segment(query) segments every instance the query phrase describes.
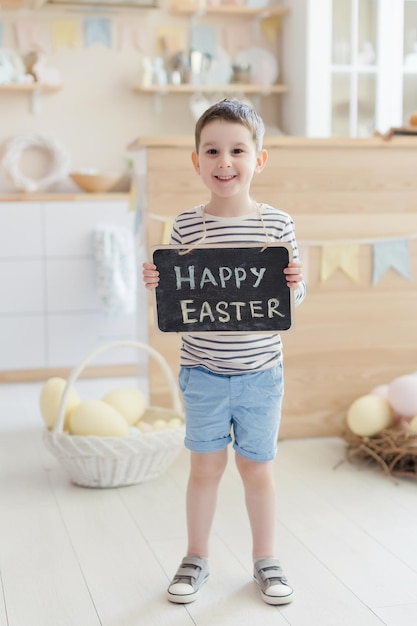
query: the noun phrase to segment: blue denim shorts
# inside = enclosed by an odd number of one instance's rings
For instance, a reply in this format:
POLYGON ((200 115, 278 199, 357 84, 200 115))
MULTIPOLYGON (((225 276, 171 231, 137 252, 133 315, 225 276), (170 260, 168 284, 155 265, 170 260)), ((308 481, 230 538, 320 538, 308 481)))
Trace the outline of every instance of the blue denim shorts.
POLYGON ((185 446, 192 451, 202 453, 223 450, 232 440, 234 449, 242 456, 248 459, 262 462, 274 460, 276 453, 283 395, 283 368, 280 362, 274 368, 259 372, 237 375, 227 375, 214 373, 203 367, 181 368, 179 375, 179 384, 183 397, 186 420, 185 446))

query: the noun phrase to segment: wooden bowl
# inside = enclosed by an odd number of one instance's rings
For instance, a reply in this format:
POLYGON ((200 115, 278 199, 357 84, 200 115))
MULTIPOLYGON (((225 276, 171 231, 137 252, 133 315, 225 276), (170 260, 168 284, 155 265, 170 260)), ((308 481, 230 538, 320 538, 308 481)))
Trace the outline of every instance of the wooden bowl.
POLYGON ((121 175, 116 173, 99 172, 98 170, 82 170, 77 172, 71 172, 69 175, 72 180, 84 191, 94 193, 104 193, 112 190, 121 179, 121 175))

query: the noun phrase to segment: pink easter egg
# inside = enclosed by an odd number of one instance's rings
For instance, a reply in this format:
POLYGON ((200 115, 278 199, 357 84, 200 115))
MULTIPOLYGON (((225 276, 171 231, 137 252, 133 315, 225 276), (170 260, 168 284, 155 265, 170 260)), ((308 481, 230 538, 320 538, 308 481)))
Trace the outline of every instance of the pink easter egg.
POLYGON ((370 391, 370 395, 374 395, 387 399, 388 395, 388 385, 386 384, 384 385, 379 385, 375 387, 370 391))
POLYGON ((391 406, 397 414, 407 418, 414 417, 417 413, 417 377, 412 375, 403 375, 393 380, 388 387, 388 400, 391 406))

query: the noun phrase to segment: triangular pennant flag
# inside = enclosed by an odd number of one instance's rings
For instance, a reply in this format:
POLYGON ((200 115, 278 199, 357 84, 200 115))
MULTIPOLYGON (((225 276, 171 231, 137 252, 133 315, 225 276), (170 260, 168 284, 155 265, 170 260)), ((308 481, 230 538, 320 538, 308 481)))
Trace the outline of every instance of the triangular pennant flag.
POLYGON ((309 280, 309 248, 308 244, 306 244, 299 242, 298 244, 299 258, 303 265, 302 268, 302 272, 303 278, 305 283, 308 284, 309 280))
POLYGON ((409 248, 407 239, 391 240, 378 242, 374 242, 373 247, 373 274, 372 283, 375 285, 387 270, 391 268, 395 270, 406 279, 411 280, 409 248))
POLYGON ((78 34, 77 23, 73 20, 60 20, 58 21, 52 22, 52 33, 54 48, 56 50, 66 47, 78 48, 80 44, 78 34))
POLYGON ((17 20, 14 25, 15 30, 16 46, 17 49, 20 53, 25 54, 33 52, 40 52, 49 53, 51 49, 51 35, 48 23, 38 20, 17 20))
POLYGON ((144 22, 138 21, 124 20, 118 23, 118 40, 117 44, 119 49, 129 48, 133 48, 145 55, 151 56, 152 52, 151 46, 149 29, 144 22))
POLYGON ((84 23, 85 29, 85 43, 88 48, 95 43, 101 43, 110 48, 111 46, 111 20, 108 18, 92 17, 90 18, 86 18, 84 23))
POLYGON ((331 275, 335 271, 340 268, 355 282, 359 282, 359 271, 358 262, 359 244, 331 244, 322 246, 321 273, 321 278, 322 282, 326 281, 331 275))

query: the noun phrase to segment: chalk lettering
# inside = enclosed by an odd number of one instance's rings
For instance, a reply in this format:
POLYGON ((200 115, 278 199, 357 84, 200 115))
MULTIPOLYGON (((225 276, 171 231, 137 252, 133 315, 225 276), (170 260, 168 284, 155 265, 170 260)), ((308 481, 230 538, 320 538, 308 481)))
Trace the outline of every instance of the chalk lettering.
POLYGON ((205 267, 203 271, 202 276, 200 282, 200 288, 201 290, 206 282, 210 283, 215 286, 219 285, 218 284, 209 268, 205 267))
POLYGON ((212 324, 216 321, 226 323, 232 321, 241 321, 245 319, 266 318, 273 318, 274 316, 285 317, 283 313, 279 310, 279 300, 275 298, 270 298, 265 302, 258 300, 251 300, 247 302, 234 301, 228 302, 224 301, 220 301, 215 304, 211 304, 207 301, 203 301, 198 309, 198 303, 191 299, 183 300, 179 300, 182 316, 182 320, 184 324, 205 323, 209 320, 212 324))
POLYGON ((228 267, 219 267, 219 275, 220 281, 222 288, 226 288, 226 282, 231 278, 232 274, 232 270, 228 267))
POLYGON ((187 279, 187 277, 181 278, 181 267, 177 266, 174 267, 175 274, 176 278, 176 290, 180 290, 183 282, 188 282, 191 289, 195 289, 195 267, 192 265, 188 267, 189 275, 187 279))
POLYGON ((259 271, 254 267, 250 268, 250 270, 254 275, 258 277, 257 281, 255 282, 253 286, 254 288, 258 287, 265 273, 266 269, 265 267, 260 268, 259 271))
MULTIPOLYGON (((220 286, 224 289, 227 287, 227 283, 234 277, 234 284, 239 290, 242 283, 246 281, 248 277, 246 270, 242 267, 236 267, 232 270, 229 266, 220 266, 218 270, 220 286)), ((195 266, 191 265, 187 267, 188 274, 182 275, 180 266, 174 266, 176 285, 177 291, 187 286, 191 290, 196 290, 196 285, 195 266)), ((202 289, 208 284, 218 286, 219 284, 210 268, 204 266, 199 283, 199 288, 202 289)), ((257 288, 260 284, 266 272, 266 267, 259 268, 251 267, 250 272, 257 278, 251 287, 257 288)))
POLYGON ((271 318, 275 315, 279 316, 280 317, 284 317, 284 314, 283 314, 277 310, 279 306, 279 300, 275 298, 268 300, 268 317, 271 318))

